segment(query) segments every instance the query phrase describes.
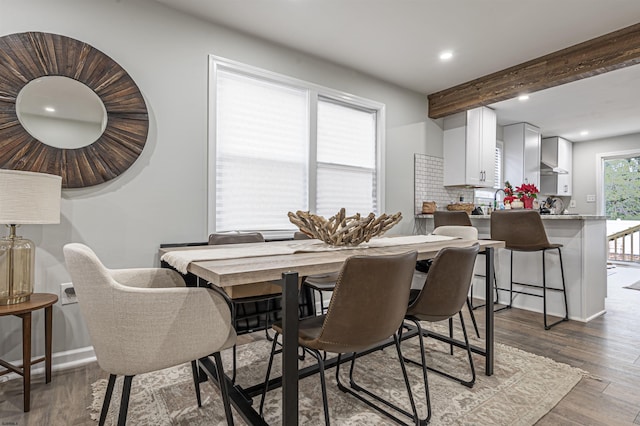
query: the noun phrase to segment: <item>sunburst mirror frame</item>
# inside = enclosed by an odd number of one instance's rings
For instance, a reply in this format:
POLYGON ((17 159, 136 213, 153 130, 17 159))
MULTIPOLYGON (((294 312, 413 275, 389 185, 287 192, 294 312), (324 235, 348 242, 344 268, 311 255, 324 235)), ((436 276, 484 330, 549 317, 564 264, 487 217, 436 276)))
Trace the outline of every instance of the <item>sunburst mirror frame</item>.
POLYGON ((86 43, 65 36, 39 32, 25 32, 0 37, 0 168, 48 173, 62 176, 62 188, 78 188, 96 185, 113 179, 129 168, 141 154, 147 139, 148 129, 148 113, 144 99, 136 84, 124 69, 108 56, 86 43), (16 100, 23 87, 31 81, 44 76, 64 76, 79 81, 95 92, 103 103, 107 114, 107 124, 102 134, 92 143, 81 148, 69 149, 54 147, 35 139, 20 123, 16 110, 16 100))

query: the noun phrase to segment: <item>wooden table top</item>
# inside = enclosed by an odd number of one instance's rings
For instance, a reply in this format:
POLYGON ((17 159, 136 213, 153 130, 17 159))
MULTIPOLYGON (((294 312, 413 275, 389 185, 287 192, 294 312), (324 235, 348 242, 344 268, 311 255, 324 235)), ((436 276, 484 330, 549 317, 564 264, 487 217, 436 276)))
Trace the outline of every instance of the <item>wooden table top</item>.
MULTIPOLYGON (((468 240, 456 239, 454 240, 373 248, 354 248, 346 250, 315 252, 308 252, 282 255, 249 257, 228 259, 196 261, 189 263, 187 271, 221 287, 276 280, 279 280, 284 272, 296 272, 300 275, 310 275, 327 273, 339 270, 347 258, 356 255, 381 255, 396 254, 414 250, 418 252, 418 259, 427 259, 435 257, 438 251, 446 247, 466 247, 478 242, 481 247, 481 251, 486 248, 504 248, 504 241, 484 240, 468 240)), ((160 255, 175 250, 200 250, 208 246, 193 246, 192 247, 160 248, 160 255)), ((257 244, 277 244, 282 242, 254 243, 257 244)))
POLYGON ((8 305, 4 305, 0 306, 0 316, 11 315, 18 315, 34 311, 39 309, 48 307, 56 303, 58 299, 58 295, 47 293, 34 293, 30 296, 30 300, 24 302, 8 305))

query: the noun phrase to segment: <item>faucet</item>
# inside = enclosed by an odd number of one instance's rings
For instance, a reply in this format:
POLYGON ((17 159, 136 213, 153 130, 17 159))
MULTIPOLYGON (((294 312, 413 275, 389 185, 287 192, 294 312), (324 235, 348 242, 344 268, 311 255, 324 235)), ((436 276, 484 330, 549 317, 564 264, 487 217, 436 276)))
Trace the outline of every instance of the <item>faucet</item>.
POLYGON ((504 190, 505 189, 500 188, 496 190, 494 194, 494 210, 496 210, 498 209, 497 202, 497 197, 499 192, 502 191, 505 196, 506 194, 504 190))

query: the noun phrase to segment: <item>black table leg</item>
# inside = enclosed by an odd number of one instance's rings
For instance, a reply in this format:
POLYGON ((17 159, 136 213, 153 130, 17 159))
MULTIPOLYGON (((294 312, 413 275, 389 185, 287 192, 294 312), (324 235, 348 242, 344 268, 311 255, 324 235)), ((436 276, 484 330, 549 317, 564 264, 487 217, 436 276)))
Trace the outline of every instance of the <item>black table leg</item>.
POLYGON ((294 272, 282 273, 283 336, 282 334, 283 344, 282 369, 283 373, 282 394, 282 425, 298 425, 298 419, 298 315, 298 273, 294 272))
POLYGON ((485 368, 485 374, 489 376, 493 375, 494 365, 494 301, 493 297, 494 267, 494 248, 486 248, 485 255, 485 269, 486 291, 485 296, 486 304, 485 308, 486 318, 485 345, 486 343, 485 368))

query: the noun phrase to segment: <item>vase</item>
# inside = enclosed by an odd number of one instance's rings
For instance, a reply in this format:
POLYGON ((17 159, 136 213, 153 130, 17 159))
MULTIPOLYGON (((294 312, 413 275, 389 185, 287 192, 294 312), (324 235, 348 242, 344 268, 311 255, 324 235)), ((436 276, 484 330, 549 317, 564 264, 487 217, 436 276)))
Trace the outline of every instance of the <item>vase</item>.
POLYGON ((533 208, 533 204, 534 198, 528 197, 523 197, 522 201, 525 209, 531 209, 533 208))
POLYGON ((511 209, 523 209, 524 207, 524 205, 523 201, 519 200, 514 200, 510 203, 511 205, 511 209))

